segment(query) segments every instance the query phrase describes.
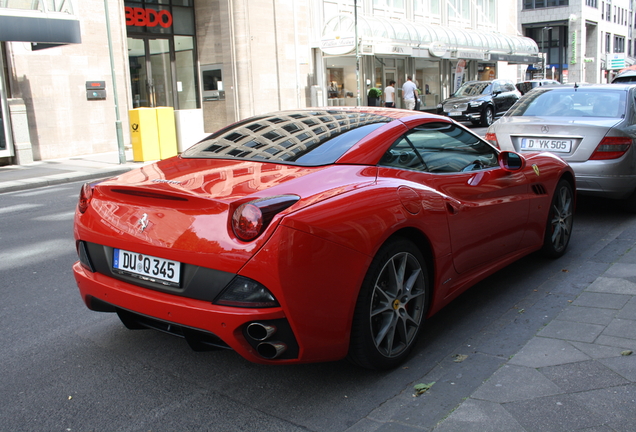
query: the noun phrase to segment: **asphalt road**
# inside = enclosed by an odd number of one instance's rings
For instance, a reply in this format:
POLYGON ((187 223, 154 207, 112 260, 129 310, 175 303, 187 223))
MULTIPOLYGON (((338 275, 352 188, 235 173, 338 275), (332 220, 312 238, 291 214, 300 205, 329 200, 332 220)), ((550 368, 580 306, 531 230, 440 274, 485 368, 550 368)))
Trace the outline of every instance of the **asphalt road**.
POLYGON ((70 269, 76 257, 72 232, 72 218, 80 183, 65 185, 0 195, 0 320, 2 327, 0 334, 0 431, 173 431, 202 430, 227 431, 352 431, 399 430, 399 423, 431 429, 528 340, 615 259, 618 251, 636 237, 636 217, 619 212, 611 203, 599 200, 580 200, 570 250, 563 258, 552 262, 535 255, 528 256, 477 285, 428 321, 412 358, 400 369, 379 373, 359 369, 345 362, 277 367, 250 364, 232 351, 192 352, 183 340, 152 331, 128 331, 114 314, 90 312, 82 303, 70 269), (432 396, 414 398, 414 384, 436 382, 432 396), (458 354, 469 356, 462 363, 453 362, 458 354))

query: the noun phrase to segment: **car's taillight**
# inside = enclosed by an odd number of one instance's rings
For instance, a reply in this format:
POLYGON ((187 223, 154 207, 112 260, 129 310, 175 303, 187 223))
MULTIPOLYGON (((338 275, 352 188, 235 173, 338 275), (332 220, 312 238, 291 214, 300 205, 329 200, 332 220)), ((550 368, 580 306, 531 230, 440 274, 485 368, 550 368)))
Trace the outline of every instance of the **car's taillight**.
POLYGON ((500 148, 499 144, 498 143, 497 138, 495 133, 486 133, 485 138, 485 140, 489 142, 493 145, 498 148, 500 148))
POLYGON ((92 185, 86 182, 82 187, 80 191, 78 205, 78 209, 82 214, 87 210, 91 200, 93 192, 92 185))
POLYGON ((275 215, 289 207, 298 201, 300 197, 293 195, 283 195, 281 196, 269 197, 248 202, 241 205, 235 210, 232 219, 232 228, 234 233, 240 240, 247 241, 255 240, 267 227, 275 215))
POLYGON ((630 148, 633 140, 629 137, 604 137, 597 147, 593 154, 591 155, 590 160, 600 160, 617 159, 624 155, 626 151, 630 148))

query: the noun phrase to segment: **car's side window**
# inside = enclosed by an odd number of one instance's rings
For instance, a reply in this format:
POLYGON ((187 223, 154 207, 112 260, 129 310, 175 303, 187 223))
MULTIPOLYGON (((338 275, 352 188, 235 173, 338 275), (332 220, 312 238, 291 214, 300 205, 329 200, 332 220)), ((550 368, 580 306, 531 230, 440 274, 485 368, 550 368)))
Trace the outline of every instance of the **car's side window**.
POLYGON ((382 158, 380 165, 412 170, 425 171, 433 173, 450 173, 485 169, 498 166, 497 152, 490 145, 458 126, 450 123, 433 122, 417 127, 395 142, 382 158))

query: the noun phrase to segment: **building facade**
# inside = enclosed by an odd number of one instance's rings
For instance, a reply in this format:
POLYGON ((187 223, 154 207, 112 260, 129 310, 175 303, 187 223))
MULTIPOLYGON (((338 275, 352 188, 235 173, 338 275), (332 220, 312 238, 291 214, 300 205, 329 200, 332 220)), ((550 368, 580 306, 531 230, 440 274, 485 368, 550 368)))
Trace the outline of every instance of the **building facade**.
POLYGON ((636 41, 633 36, 635 25, 633 0, 518 0, 519 18, 524 34, 536 41, 542 54, 546 56, 545 68, 540 64, 530 66, 527 70, 527 79, 546 77, 556 79, 563 83, 583 82, 592 83, 609 83, 620 70, 633 64, 636 53, 636 41))
MULTIPOLYGON (((498 78, 523 79, 528 68, 539 61, 539 48, 532 38, 522 36, 517 23, 517 4, 503 0, 249 0, 87 0, 73 2, 66 0, 66 12, 78 18, 82 43, 46 44, 22 36, 1 42, 0 97, 2 107, 0 164, 16 163, 16 148, 27 138, 35 161, 117 150, 117 126, 122 127, 124 144, 130 145, 128 110, 159 106, 173 106, 178 129, 193 131, 193 138, 254 114, 301 107, 368 105, 367 92, 372 87, 383 89, 391 79, 397 81, 397 107, 402 105, 400 87, 410 75, 422 93, 422 109, 433 109, 465 80, 498 78), (17 105, 24 108, 28 134, 16 133, 15 112, 17 105)), ((0 16, 17 12, 36 14, 53 2, 0 0, 0 16), (36 5, 41 9, 26 12, 23 4, 36 5)))

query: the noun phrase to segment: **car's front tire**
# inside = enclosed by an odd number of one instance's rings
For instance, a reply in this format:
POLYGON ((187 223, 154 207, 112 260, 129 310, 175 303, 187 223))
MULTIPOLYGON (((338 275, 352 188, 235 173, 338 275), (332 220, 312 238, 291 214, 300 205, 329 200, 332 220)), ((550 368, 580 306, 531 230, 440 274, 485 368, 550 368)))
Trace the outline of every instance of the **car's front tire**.
POLYGON ((425 261, 421 252, 413 243, 403 238, 393 238, 381 247, 371 264, 361 287, 354 314, 348 359, 359 366, 371 369, 388 369, 396 367, 404 361, 413 348, 422 326, 428 305, 429 280, 425 261))
POLYGON ((546 231, 544 237, 544 242, 542 251, 544 255, 550 258, 558 258, 564 254, 568 246, 571 235, 573 223, 574 203, 574 195, 572 186, 569 181, 562 179, 558 184, 553 197, 550 208, 546 225, 546 231))
POLYGON ((482 111, 481 118, 481 124, 483 127, 487 127, 491 125, 493 123, 494 115, 494 111, 492 107, 487 107, 482 111))

